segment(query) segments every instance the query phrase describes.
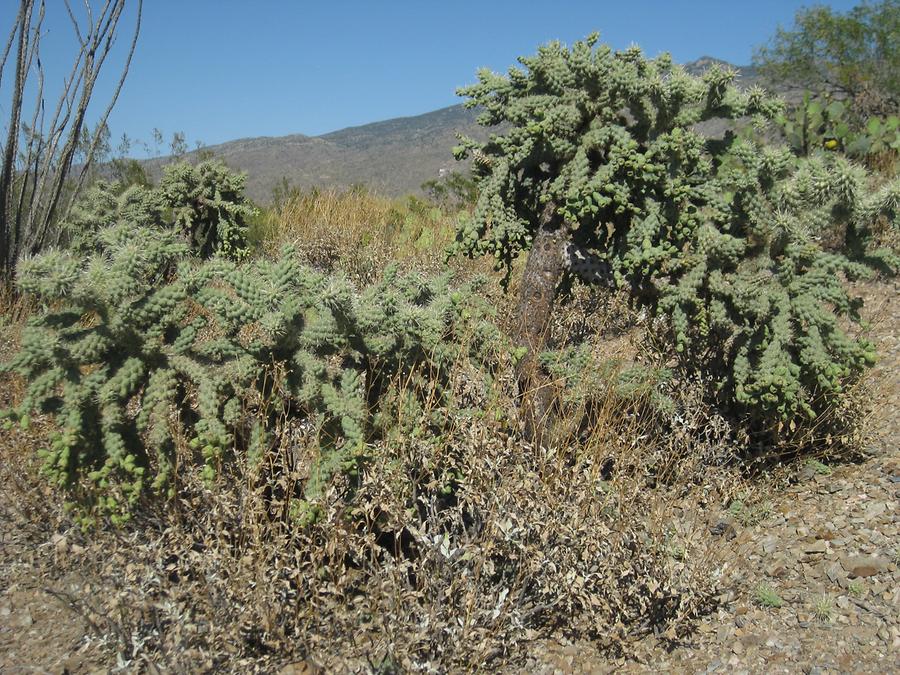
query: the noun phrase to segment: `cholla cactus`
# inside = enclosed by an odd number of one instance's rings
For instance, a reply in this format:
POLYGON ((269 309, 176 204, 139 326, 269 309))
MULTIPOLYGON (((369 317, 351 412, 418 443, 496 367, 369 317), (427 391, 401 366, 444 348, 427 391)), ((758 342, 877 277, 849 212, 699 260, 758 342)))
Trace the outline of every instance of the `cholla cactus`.
POLYGON ((119 185, 101 182, 89 189, 73 208, 61 227, 70 250, 86 253, 98 250, 97 232, 116 223, 176 230, 196 255, 205 258, 218 254, 235 259, 242 259, 249 253, 246 237, 248 220, 257 213, 243 195, 245 176, 231 171, 219 162, 206 161, 195 166, 187 163, 178 163, 164 167, 164 176, 157 187, 134 185, 122 190, 119 185))
POLYGON ((117 184, 112 184, 101 181, 90 187, 86 192, 75 204, 61 225, 61 230, 68 249, 81 253, 89 253, 98 250, 101 245, 97 238, 100 231, 113 225, 124 222, 143 227, 165 226, 164 211, 165 207, 160 194, 156 191, 136 184, 123 190, 117 184))
POLYGON ((4 368, 19 371, 29 384, 18 414, 37 409, 54 412, 61 430, 44 454, 46 473, 61 486, 88 486, 96 505, 119 518, 127 517, 129 505, 150 486, 159 491, 171 487, 177 434, 188 436, 211 477, 230 451, 243 448, 258 454, 264 450, 280 418, 287 413, 319 416, 324 441, 350 457, 364 444, 379 403, 372 386, 399 376, 406 381, 421 370, 436 394, 466 347, 459 333, 484 329, 484 307, 467 287, 451 293, 446 279, 427 280, 390 271, 379 285, 359 294, 349 284, 299 265, 289 250, 278 260, 243 265, 219 256, 196 266, 188 256, 188 248, 175 231, 123 223, 98 231, 101 251, 86 256, 68 252, 51 252, 20 263, 19 288, 41 298, 50 309, 33 320, 23 334, 21 351, 4 368), (258 402, 279 399, 263 413, 258 402))
MULTIPOLYGON (((490 254, 507 270, 519 253, 530 251, 523 280, 518 340, 530 351, 521 364, 524 391, 540 390, 535 355, 544 349, 555 288, 567 270, 575 272, 585 268, 571 259, 595 261, 587 279, 631 288, 637 300, 668 319, 674 344, 686 363, 707 370, 714 378, 722 401, 766 423, 800 414, 814 416, 875 356, 868 341, 848 337, 837 325, 840 314, 855 318, 856 303, 847 296, 839 278, 864 275, 868 229, 878 213, 896 220, 897 182, 870 196, 866 172, 840 157, 819 154, 799 160, 787 150, 727 132, 720 140, 703 137, 697 125, 712 120, 749 120, 760 128, 778 115, 783 105, 759 88, 742 91, 733 86, 736 73, 713 66, 700 77, 690 76, 666 55, 647 60, 636 46, 620 52, 598 44, 595 35, 569 49, 552 42, 504 76, 481 70, 478 83, 461 90, 469 106, 481 106, 480 124, 508 126, 484 143, 465 138, 456 155, 475 157, 474 172, 481 178, 475 215, 459 228, 455 250, 470 255, 490 254), (823 252, 816 236, 838 224, 845 230, 847 256, 823 252)), ((540 420, 549 409, 541 402, 525 419, 540 420)))
POLYGON ((218 252, 238 260, 247 254, 246 223, 255 213, 255 209, 245 201, 244 194, 245 175, 231 172, 222 162, 206 161, 195 166, 187 163, 174 164, 166 167, 158 189, 164 203, 172 210, 175 225, 189 241, 191 248, 204 258, 218 252))

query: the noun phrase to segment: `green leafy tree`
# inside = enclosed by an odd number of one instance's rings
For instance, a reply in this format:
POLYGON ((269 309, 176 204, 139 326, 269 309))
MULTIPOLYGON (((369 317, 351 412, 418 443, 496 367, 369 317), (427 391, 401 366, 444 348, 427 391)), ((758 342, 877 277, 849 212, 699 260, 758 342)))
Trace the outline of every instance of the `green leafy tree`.
POLYGON ((435 179, 431 179, 422 183, 421 188, 428 196, 432 200, 445 209, 456 211, 474 206, 477 199, 477 187, 474 178, 469 174, 454 171, 435 179))
MULTIPOLYGON (((868 341, 847 336, 838 326, 838 316, 855 317, 858 304, 848 296, 839 278, 865 275, 868 267, 843 255, 823 252, 818 237, 838 220, 843 228, 846 252, 865 258, 870 225, 881 213, 896 221, 900 186, 895 182, 870 195, 864 171, 838 155, 821 153, 799 160, 785 147, 770 147, 736 133, 712 140, 700 134, 697 124, 710 119, 738 120, 749 117, 761 127, 781 113, 782 104, 757 87, 743 92, 732 85, 736 73, 713 66, 700 77, 690 76, 667 55, 647 60, 636 46, 620 52, 598 44, 594 35, 568 49, 558 43, 549 43, 504 76, 486 70, 478 72, 478 83, 460 90, 469 107, 481 106, 480 124, 507 128, 483 143, 464 138, 456 156, 473 158, 480 193, 473 216, 460 224, 455 250, 470 255, 491 255, 508 271, 517 255, 528 254, 521 286, 516 333, 520 351, 519 377, 526 431, 539 440, 551 410, 551 395, 539 358, 547 343, 558 286, 567 273, 592 283, 630 288, 635 299, 666 320, 676 352, 686 365, 707 371, 722 402, 767 426, 795 416, 816 416, 875 355, 868 341)), ((897 262, 882 253, 882 263, 897 262)))
POLYGON ((838 93, 851 98, 855 109, 863 116, 896 112, 900 103, 900 50, 897 46, 900 35, 900 2, 896 0, 883 0, 873 3, 865 2, 842 14, 826 6, 815 6, 797 11, 793 30, 779 29, 771 42, 755 51, 754 62, 763 75, 776 82, 783 82, 819 91, 838 93))

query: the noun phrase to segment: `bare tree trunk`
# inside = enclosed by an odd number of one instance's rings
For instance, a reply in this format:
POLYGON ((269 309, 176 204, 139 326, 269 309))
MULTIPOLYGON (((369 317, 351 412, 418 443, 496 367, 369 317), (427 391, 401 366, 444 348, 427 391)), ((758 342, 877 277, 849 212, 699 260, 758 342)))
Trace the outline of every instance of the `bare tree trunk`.
POLYGON ((15 264, 15 257, 18 251, 18 216, 12 212, 12 187, 20 129, 23 93, 27 72, 28 33, 30 28, 32 3, 28 0, 22 0, 17 19, 18 43, 15 65, 15 81, 13 86, 8 135, 3 151, 2 167, 0 165, 0 254, 2 258, 0 270, 0 279, 11 279, 15 264))
POLYGON ((553 309, 558 286, 564 272, 566 263, 565 247, 568 241, 568 230, 562 224, 555 204, 551 202, 545 207, 526 265, 522 280, 517 315, 516 339, 519 345, 527 350, 517 366, 521 412, 526 438, 537 444, 541 443, 551 417, 554 393, 548 377, 541 367, 538 356, 546 347, 549 336, 553 309))
POLYGON ((36 253, 54 240, 53 231, 83 186, 111 110, 119 96, 135 50, 141 23, 142 0, 136 0, 135 29, 117 85, 94 131, 80 171, 73 175, 73 162, 100 72, 114 45, 118 26, 127 0, 103 0, 96 15, 89 0, 84 0, 83 19, 77 16, 68 0, 64 1, 78 44, 69 75, 64 79, 57 103, 46 127, 43 71, 40 56, 40 41, 44 31, 45 0, 20 0, 20 9, 0 61, 0 81, 12 52, 15 59, 11 64, 15 74, 5 142, 0 149, 0 282, 12 281, 18 257, 24 253, 36 253), (25 91, 35 101, 30 128, 23 118, 25 91), (36 68, 38 80, 36 96, 28 85, 29 74, 36 68))

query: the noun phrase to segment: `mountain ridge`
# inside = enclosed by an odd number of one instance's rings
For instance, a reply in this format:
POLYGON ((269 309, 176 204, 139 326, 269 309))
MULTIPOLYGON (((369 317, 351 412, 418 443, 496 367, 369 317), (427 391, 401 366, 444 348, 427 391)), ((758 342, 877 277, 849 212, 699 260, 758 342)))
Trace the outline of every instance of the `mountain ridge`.
MULTIPOLYGON (((231 167, 247 173, 247 195, 258 203, 267 203, 271 198, 273 189, 285 179, 292 185, 301 188, 345 188, 361 184, 389 197, 419 192, 422 183, 454 170, 464 170, 466 166, 453 158, 451 150, 458 143, 457 133, 485 140, 491 131, 476 124, 477 112, 457 104, 430 112, 378 121, 346 128, 315 136, 298 133, 281 136, 246 137, 210 146, 186 153, 186 159, 194 161, 203 153, 212 153, 231 167)), ((683 65, 689 73, 698 74, 714 64, 737 68, 741 85, 747 86, 759 81, 753 68, 735 66, 709 55, 683 65)), ((147 161, 152 174, 157 174, 170 157, 147 161)))

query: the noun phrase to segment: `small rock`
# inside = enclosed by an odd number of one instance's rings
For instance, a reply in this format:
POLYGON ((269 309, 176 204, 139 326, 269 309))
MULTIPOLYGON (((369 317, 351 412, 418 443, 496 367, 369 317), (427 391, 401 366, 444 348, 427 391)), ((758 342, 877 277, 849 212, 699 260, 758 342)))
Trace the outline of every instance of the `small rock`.
POLYGON ((826 575, 832 583, 840 584, 841 579, 847 577, 841 565, 836 562, 833 562, 826 567, 826 575))
POLYGON ((737 533, 733 525, 726 521, 720 521, 709 529, 712 535, 719 536, 723 536, 725 539, 730 540, 735 538, 737 533))
POLYGON ((818 539, 811 543, 804 544, 803 548, 803 552, 808 555, 823 554, 827 552, 827 542, 821 539, 818 539))
POLYGON ((781 561, 775 561, 767 566, 765 571, 767 575, 773 578, 780 578, 784 576, 786 572, 786 568, 785 564, 781 561))
POLYGON ((732 636, 734 632, 732 627, 727 625, 721 625, 717 631, 717 640, 720 642, 725 642, 729 640, 732 636))
POLYGON ((316 675, 321 672, 321 669, 315 664, 307 660, 302 661, 286 665, 279 671, 279 675, 316 675))
POLYGON ((848 573, 850 577, 868 577, 887 572, 889 564, 889 561, 885 558, 874 556, 849 556, 842 559, 841 563, 843 567, 848 573))
POLYGON ((30 628, 33 624, 33 618, 30 612, 26 609, 20 612, 15 622, 18 627, 23 628, 30 628))
POLYGON ((56 551, 61 554, 66 552, 68 548, 68 544, 67 537, 63 535, 59 534, 54 534, 51 538, 51 543, 53 544, 56 551))
POLYGON ((741 640, 745 647, 757 647, 761 645, 765 642, 765 637, 755 634, 749 634, 744 636, 741 640))
POLYGON ((807 464, 804 468, 799 471, 797 477, 799 481, 807 481, 816 477, 816 473, 813 467, 807 464))
POLYGON ((771 535, 764 538, 760 543, 763 553, 767 554, 771 554, 777 549, 778 545, 778 540, 775 536, 771 536, 771 535))

